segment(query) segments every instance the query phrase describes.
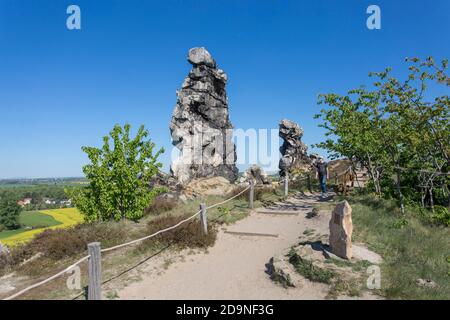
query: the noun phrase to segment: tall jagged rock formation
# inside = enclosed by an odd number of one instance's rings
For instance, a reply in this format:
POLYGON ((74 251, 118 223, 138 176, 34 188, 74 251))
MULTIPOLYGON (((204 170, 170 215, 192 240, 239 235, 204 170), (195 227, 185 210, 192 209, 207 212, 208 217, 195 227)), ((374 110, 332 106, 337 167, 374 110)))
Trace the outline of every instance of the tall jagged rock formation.
POLYGON ((183 82, 182 87, 177 93, 177 102, 172 117, 170 128, 172 139, 172 144, 181 151, 180 157, 171 164, 171 173, 183 186, 195 178, 221 176, 233 183, 237 178, 238 172, 236 165, 236 155, 235 146, 232 140, 232 125, 229 118, 227 95, 225 88, 227 80, 227 76, 223 70, 217 68, 216 62, 205 48, 191 48, 188 55, 188 61, 192 64, 193 68, 183 82))
POLYGON ((310 169, 311 160, 307 154, 307 147, 301 140, 303 133, 303 129, 296 123, 290 120, 282 119, 279 125, 279 135, 284 141, 280 149, 282 156, 279 162, 279 173, 280 177, 284 177, 286 171, 290 171, 293 169, 300 169, 306 171, 310 169))

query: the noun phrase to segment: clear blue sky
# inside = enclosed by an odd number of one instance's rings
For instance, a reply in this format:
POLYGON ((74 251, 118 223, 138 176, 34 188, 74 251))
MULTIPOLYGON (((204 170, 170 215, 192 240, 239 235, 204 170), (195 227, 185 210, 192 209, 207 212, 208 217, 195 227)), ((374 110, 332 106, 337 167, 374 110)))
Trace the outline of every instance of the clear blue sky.
MULTIPOLYGON (((368 82, 368 71, 379 71, 390 65, 401 76, 406 69, 403 61, 406 56, 433 56, 439 59, 450 56, 449 26, 450 16, 450 0, 421 1, 341 0, 302 1, 298 0, 161 0, 157 1, 131 0, 59 1, 51 0, 0 0, 0 178, 19 177, 80 176, 86 159, 80 148, 84 145, 100 145, 102 137, 117 123, 146 124, 156 145, 172 149, 168 126, 176 98, 175 93, 190 69, 186 59, 188 49, 195 46, 206 46, 229 77, 228 90, 231 120, 236 128, 276 128, 280 119, 287 118, 298 122, 305 130, 304 141, 309 145, 323 139, 323 132, 312 117, 319 109, 316 103, 318 94, 328 92, 344 93, 349 89, 368 82), (66 9, 71 3, 81 6, 82 31, 69 31, 66 27, 66 9), (380 5, 382 12, 382 30, 371 31, 366 28, 366 8, 371 4, 380 5)), ((169 163, 169 151, 162 159, 167 170, 169 163)))

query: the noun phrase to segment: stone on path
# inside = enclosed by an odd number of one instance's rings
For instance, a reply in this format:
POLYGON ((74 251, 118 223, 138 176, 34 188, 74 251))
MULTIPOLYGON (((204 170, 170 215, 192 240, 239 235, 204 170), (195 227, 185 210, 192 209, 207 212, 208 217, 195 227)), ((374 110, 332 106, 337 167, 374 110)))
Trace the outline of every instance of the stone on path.
POLYGON ((329 240, 330 249, 332 253, 342 258, 348 259, 352 259, 352 234, 353 228, 351 215, 353 210, 347 201, 343 201, 337 205, 333 211, 329 224, 330 231, 329 240))

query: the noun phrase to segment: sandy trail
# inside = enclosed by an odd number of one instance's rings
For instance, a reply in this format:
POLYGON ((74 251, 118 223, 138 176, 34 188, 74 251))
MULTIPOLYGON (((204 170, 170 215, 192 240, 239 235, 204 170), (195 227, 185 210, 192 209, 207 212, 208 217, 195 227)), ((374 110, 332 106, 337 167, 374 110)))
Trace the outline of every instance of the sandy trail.
POLYGON ((296 196, 288 199, 282 206, 284 210, 298 210, 298 215, 275 215, 263 213, 258 213, 256 209, 246 218, 219 231, 216 243, 207 253, 199 253, 193 254, 187 250, 178 253, 173 263, 163 268, 163 258, 149 260, 139 272, 143 280, 134 282, 117 292, 120 299, 275 299, 324 299, 328 291, 326 285, 306 281, 301 288, 292 288, 286 289, 270 280, 266 270, 266 265, 271 257, 278 255, 285 251, 291 246, 299 242, 300 237, 306 229, 315 229, 316 234, 328 234, 329 212, 313 219, 308 219, 307 215, 319 200, 318 195, 302 196, 296 196), (225 233, 224 229, 231 231, 261 233, 278 234, 278 237, 246 236, 225 233))

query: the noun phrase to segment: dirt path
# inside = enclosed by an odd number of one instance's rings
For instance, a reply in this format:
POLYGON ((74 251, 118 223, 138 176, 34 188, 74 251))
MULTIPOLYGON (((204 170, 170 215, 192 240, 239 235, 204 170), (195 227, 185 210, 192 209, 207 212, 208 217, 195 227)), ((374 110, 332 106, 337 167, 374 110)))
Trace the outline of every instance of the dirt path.
POLYGON ((206 252, 192 254, 192 250, 186 250, 170 257, 161 257, 147 262, 135 275, 140 277, 141 281, 132 283, 117 292, 120 299, 324 299, 328 291, 328 287, 323 284, 313 283, 306 280, 302 287, 285 289, 271 280, 266 272, 266 265, 271 257, 278 255, 291 246, 299 242, 300 237, 306 229, 314 229, 317 235, 326 235, 328 231, 329 212, 313 219, 308 219, 308 214, 319 200, 317 195, 290 197, 286 202, 275 207, 273 211, 286 210, 294 210, 299 214, 295 215, 270 214, 258 212, 266 209, 255 210, 246 218, 220 230, 215 245, 206 252), (225 231, 252 233, 262 233, 279 236, 246 236, 228 233, 225 231))

